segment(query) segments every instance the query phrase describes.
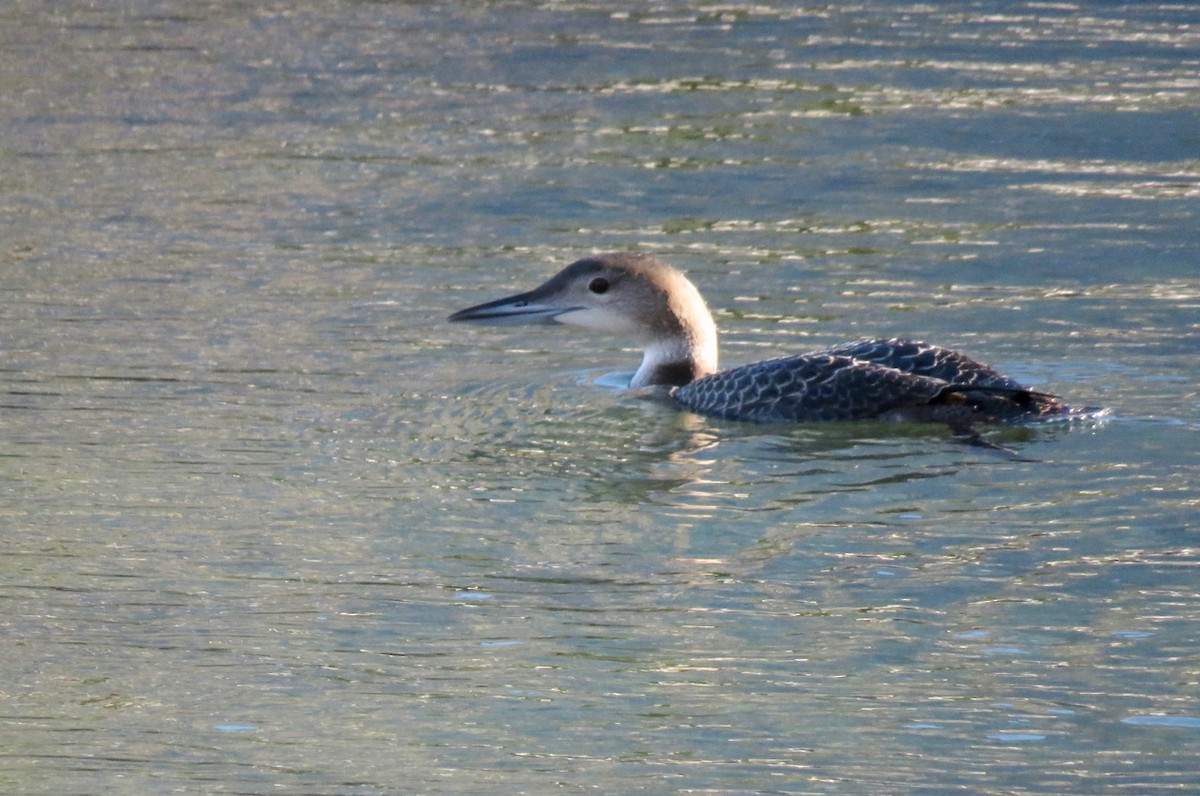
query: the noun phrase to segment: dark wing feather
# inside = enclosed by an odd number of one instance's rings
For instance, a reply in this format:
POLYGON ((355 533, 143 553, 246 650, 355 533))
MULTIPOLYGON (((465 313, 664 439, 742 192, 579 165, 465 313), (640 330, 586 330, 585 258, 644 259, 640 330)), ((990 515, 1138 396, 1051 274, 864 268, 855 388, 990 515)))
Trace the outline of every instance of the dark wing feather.
POLYGON ((1031 390, 983 364, 954 351, 914 341, 894 339, 860 340, 818 352, 764 361, 706 376, 674 390, 672 394, 681 405, 702 414, 761 423, 834 421, 876 418, 906 421, 932 421, 966 425, 976 421, 1001 422, 1069 413, 1071 409, 1053 397, 1031 390))
POLYGON ((699 413, 752 422, 805 422, 861 419, 875 417, 901 407, 927 404, 939 397, 949 385, 939 379, 904 373, 893 368, 826 353, 815 353, 763 361, 709 375, 676 389, 673 397, 686 407, 699 413))
POLYGON ((1053 396, 1030 389, 990 367, 956 351, 916 341, 891 338, 862 340, 833 347, 827 352, 898 369, 906 373, 943 380, 948 384, 948 391, 938 403, 969 406, 975 419, 989 421, 1010 421, 1038 417, 1071 414, 1071 408, 1053 396))
POLYGON ((1005 376, 989 366, 972 359, 956 351, 912 340, 889 338, 885 339, 866 339, 842 344, 826 349, 824 353, 843 356, 892 368, 911 374, 931 377, 959 386, 974 386, 1018 391, 1026 389, 1023 385, 1005 376))

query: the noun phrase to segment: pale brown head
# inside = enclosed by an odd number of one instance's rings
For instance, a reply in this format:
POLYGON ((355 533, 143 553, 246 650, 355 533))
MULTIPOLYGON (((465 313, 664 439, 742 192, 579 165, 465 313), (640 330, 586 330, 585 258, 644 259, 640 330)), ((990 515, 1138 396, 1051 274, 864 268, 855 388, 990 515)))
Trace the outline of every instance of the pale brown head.
POLYGON ((643 346, 643 360, 630 386, 680 385, 717 370, 717 336, 711 315, 695 286, 678 271, 649 256, 627 253, 606 253, 578 260, 534 290, 468 308, 452 314, 448 320, 500 324, 555 323, 567 324, 627 337, 643 346))

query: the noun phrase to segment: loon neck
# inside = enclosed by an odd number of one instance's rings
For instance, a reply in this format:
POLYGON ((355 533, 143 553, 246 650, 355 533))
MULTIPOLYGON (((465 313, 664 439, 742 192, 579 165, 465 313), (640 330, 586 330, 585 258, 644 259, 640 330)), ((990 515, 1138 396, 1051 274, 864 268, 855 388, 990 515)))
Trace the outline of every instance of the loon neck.
POLYGON ((630 388, 657 386, 678 387, 715 372, 718 365, 718 344, 715 323, 702 298, 691 283, 679 275, 679 284, 666 297, 666 308, 656 318, 648 341, 644 346, 643 359, 630 384, 630 388))
POLYGON ((698 337, 683 337, 653 342, 645 346, 641 364, 630 383, 631 388, 658 386, 676 387, 685 385, 717 370, 717 347, 715 329, 709 319, 708 329, 698 337))

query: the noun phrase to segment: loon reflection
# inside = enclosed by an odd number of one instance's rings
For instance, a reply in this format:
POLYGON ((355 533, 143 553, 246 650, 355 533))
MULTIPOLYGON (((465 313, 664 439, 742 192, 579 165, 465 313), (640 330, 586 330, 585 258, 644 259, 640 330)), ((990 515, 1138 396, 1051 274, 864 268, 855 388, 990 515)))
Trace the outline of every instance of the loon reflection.
POLYGON ((532 291, 466 308, 449 316, 451 321, 512 324, 559 323, 624 336, 638 342, 644 349, 642 361, 629 386, 657 391, 682 408, 713 417, 763 423, 865 420, 870 419, 905 422, 944 422, 956 428, 968 428, 976 422, 1003 423, 1071 414, 1071 409, 1055 397, 1029 389, 988 366, 952 350, 905 339, 863 339, 807 353, 766 360, 719 372, 717 334, 713 318, 696 287, 675 269, 651 257, 629 253, 609 253, 578 260, 532 291))

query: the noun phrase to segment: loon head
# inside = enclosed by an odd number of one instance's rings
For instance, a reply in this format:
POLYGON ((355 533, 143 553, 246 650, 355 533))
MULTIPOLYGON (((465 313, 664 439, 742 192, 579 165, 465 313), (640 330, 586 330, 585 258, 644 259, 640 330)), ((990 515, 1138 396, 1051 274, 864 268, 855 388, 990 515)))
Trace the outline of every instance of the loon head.
POLYGON ((678 271, 649 256, 627 253, 608 253, 577 260, 536 289, 462 310, 451 315, 448 320, 498 324, 561 323, 627 337, 643 346, 643 360, 630 385, 634 388, 652 386, 680 386, 717 370, 717 336, 712 317, 696 287, 678 271))

